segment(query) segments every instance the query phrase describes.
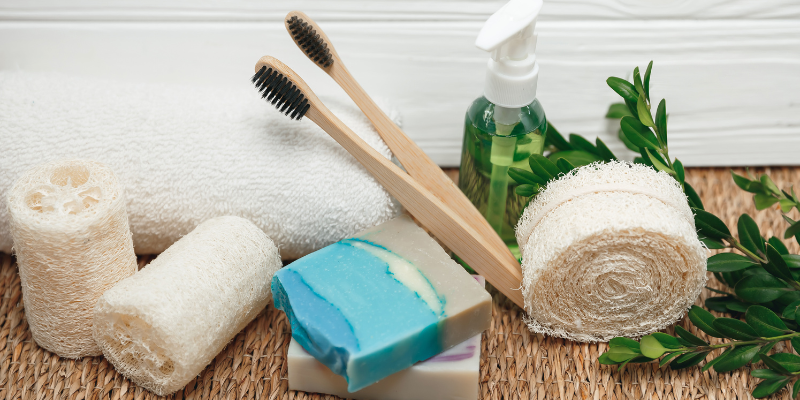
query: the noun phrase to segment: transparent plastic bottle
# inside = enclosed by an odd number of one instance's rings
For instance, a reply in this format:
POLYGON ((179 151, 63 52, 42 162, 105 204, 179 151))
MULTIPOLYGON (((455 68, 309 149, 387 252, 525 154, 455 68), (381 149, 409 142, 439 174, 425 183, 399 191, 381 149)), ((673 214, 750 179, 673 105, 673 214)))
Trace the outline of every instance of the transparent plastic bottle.
POLYGON ((519 258, 519 250, 514 233, 514 228, 528 202, 528 198, 517 195, 515 189, 518 185, 508 174, 509 168, 514 167, 530 171, 528 160, 531 154, 543 154, 547 124, 544 111, 537 99, 530 104, 520 108, 505 108, 494 104, 484 97, 480 97, 472 103, 466 113, 464 137, 459 174, 459 187, 483 215, 508 246, 515 256, 519 258))

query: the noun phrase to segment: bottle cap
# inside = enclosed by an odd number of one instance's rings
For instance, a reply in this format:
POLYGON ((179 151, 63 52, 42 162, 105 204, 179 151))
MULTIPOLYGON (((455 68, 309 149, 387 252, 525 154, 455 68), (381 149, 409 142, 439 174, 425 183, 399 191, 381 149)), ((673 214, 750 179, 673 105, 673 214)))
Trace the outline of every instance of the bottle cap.
POLYGON ((490 102, 504 107, 515 108, 527 106, 535 100, 539 70, 535 55, 536 36, 534 32, 536 20, 543 4, 543 0, 511 0, 489 18, 481 30, 475 43, 478 48, 491 53, 491 59, 489 60, 484 91, 484 95, 490 102))

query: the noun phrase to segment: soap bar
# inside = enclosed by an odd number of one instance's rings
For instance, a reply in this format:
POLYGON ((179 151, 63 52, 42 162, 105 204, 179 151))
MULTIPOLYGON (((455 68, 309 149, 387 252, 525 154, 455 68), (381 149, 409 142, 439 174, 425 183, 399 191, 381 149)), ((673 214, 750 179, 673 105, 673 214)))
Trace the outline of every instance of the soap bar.
POLYGON ((406 400, 477 399, 479 390, 479 372, 481 335, 477 335, 428 360, 418 363, 411 367, 391 375, 372 385, 353 393, 347 392, 347 382, 343 377, 333 373, 330 369, 318 361, 306 351, 292 338, 287 356, 289 386, 290 390, 321 393, 359 400, 406 400))
POLYGON ((454 262, 434 240, 408 217, 402 216, 324 248, 298 260, 277 272, 272 281, 274 305, 286 313, 292 328, 292 337, 313 356, 335 373, 347 378, 349 392, 354 392, 444 351, 480 333, 489 327, 491 316, 491 298, 484 288, 460 266, 454 262))

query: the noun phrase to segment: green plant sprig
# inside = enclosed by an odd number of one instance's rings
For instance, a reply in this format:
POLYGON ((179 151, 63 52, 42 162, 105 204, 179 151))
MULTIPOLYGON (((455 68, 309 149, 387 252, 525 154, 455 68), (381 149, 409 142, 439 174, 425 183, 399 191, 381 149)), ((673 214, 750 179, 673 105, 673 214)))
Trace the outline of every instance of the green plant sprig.
MULTIPOLYGON (((731 291, 709 289, 722 295, 706 300, 706 307, 713 310, 743 316, 745 321, 732 318, 717 318, 702 308, 693 306, 689 313, 691 323, 711 336, 724 339, 723 343, 712 345, 679 326, 675 327, 676 336, 656 333, 643 337, 640 342, 625 338, 614 338, 609 343, 609 351, 600 356, 599 363, 624 366, 630 363, 652 362, 660 358, 659 364, 678 369, 694 366, 719 349, 724 350, 703 366, 703 372, 713 368, 717 372, 731 371, 761 360, 768 368, 751 371, 752 375, 763 380, 753 391, 754 396, 760 398, 774 393, 794 381, 792 396, 796 397, 800 391, 800 356, 790 353, 767 354, 777 342, 789 340, 795 351, 800 352, 800 256, 790 254, 778 237, 763 238, 753 218, 743 213, 737 221, 738 237, 733 236, 723 221, 705 209, 696 191, 685 180, 685 171, 681 162, 669 156, 665 99, 660 102, 653 117, 650 96, 651 61, 642 80, 638 68, 634 69, 632 83, 620 78, 611 77, 606 82, 625 102, 610 105, 606 117, 620 119, 619 139, 631 150, 640 154, 633 161, 667 173, 679 182, 694 213, 698 236, 710 249, 727 249, 731 251, 711 256, 708 261, 708 268, 718 280, 730 287, 731 291)), ((568 140, 549 124, 545 143, 548 156, 532 155, 529 159, 530 170, 511 167, 509 174, 519 185, 516 190, 519 195, 534 197, 551 181, 579 166, 599 161, 609 161, 618 159, 598 137, 593 144, 580 135, 570 134, 568 140)), ((759 211, 778 203, 789 226, 783 238, 795 237, 800 244, 800 223, 784 215, 793 208, 800 210, 800 202, 793 189, 781 191, 767 175, 743 177, 731 172, 738 187, 755 194, 754 200, 759 211)))
POLYGON ((745 321, 729 318, 717 318, 707 311, 694 305, 689 313, 689 318, 694 325, 710 336, 730 340, 719 344, 712 344, 696 336, 680 326, 675 326, 676 336, 658 332, 642 337, 639 342, 625 338, 614 338, 609 343, 609 350, 597 359, 601 364, 612 365, 620 365, 620 369, 629 363, 639 363, 655 361, 660 358, 659 366, 669 365, 671 369, 678 370, 694 366, 706 359, 708 355, 720 349, 725 349, 702 367, 703 373, 713 367, 716 373, 733 371, 753 362, 763 361, 767 369, 754 370, 750 373, 755 377, 765 379, 754 389, 753 396, 759 398, 773 394, 795 380, 793 397, 800 389, 797 379, 800 375, 800 356, 789 353, 766 354, 779 342, 789 340, 795 351, 800 350, 800 333, 788 328, 778 316, 766 307, 754 306, 748 308, 745 314, 745 321))

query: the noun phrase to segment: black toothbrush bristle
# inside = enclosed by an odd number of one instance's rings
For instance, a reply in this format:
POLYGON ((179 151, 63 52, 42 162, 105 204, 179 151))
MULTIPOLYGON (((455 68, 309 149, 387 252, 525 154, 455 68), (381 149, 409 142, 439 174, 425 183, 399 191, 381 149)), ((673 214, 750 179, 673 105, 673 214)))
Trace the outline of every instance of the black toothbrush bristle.
POLYGON ((297 44, 313 62, 318 63, 321 67, 326 68, 333 64, 333 57, 324 40, 309 24, 296 16, 292 16, 287 22, 292 36, 297 44))
POLYGON ((279 72, 264 65, 251 79, 256 88, 265 100, 287 116, 291 114, 290 118, 300 120, 307 112, 310 106, 304 94, 296 86, 292 81, 279 72))

